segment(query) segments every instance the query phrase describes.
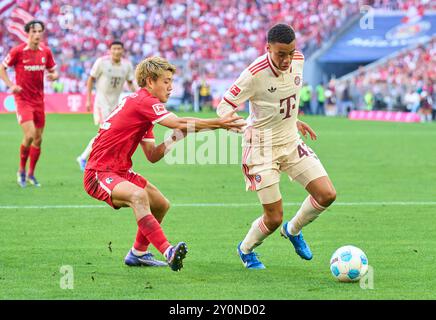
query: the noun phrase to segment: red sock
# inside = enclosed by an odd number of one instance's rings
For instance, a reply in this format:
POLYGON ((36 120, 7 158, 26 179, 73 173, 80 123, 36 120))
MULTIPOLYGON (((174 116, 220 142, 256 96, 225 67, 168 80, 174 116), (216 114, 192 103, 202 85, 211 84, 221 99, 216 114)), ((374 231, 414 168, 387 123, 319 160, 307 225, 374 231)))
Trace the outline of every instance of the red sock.
POLYGON ((147 251, 148 247, 150 243, 147 238, 143 235, 140 229, 138 228, 135 242, 133 246, 134 249, 144 252, 147 251))
POLYGON ((26 147, 23 145, 21 145, 20 148, 20 171, 25 171, 26 167, 27 160, 29 156, 30 147, 26 147))
POLYGON ((30 154, 30 159, 29 170, 28 175, 31 176, 34 174, 35 167, 40 155, 41 151, 41 149, 32 145, 31 144, 29 156, 30 154))
POLYGON ((163 254, 170 245, 159 223, 152 214, 148 214, 140 220, 138 222, 138 228, 142 233, 145 238, 154 246, 155 246, 157 250, 163 254))
MULTIPOLYGON (((144 252, 147 251, 150 241, 144 236, 139 228, 138 227, 136 238, 136 240, 133 246, 134 249, 144 252)), ((159 223, 160 224, 163 222, 156 219, 159 223)))

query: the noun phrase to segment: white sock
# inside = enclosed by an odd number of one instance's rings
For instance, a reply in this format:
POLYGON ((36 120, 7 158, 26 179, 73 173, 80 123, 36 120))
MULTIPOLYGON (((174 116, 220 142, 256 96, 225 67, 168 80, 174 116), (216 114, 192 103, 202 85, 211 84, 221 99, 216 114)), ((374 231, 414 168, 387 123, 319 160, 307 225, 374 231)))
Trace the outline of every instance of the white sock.
POLYGON ((95 138, 96 137, 92 138, 83 152, 80 156, 80 158, 85 160, 89 158, 88 157, 92 150, 92 145, 95 139, 95 138))
POLYGON ((133 246, 131 250, 134 255, 140 257, 138 256, 142 256, 148 252, 146 251, 140 251, 136 249, 133 246))
POLYGON ((169 246, 165 251, 164 254, 163 254, 166 259, 168 259, 168 254, 170 249, 174 247, 173 246, 169 246))
POLYGON ((316 219, 326 208, 318 204, 314 198, 310 194, 304 201, 300 208, 294 217, 289 222, 287 225, 287 231, 292 235, 297 235, 301 232, 302 228, 316 219))
POLYGON ((240 247, 242 252, 245 254, 251 253, 253 249, 260 245, 263 241, 265 239, 272 233, 266 226, 263 220, 263 215, 253 222, 251 227, 243 241, 240 247))

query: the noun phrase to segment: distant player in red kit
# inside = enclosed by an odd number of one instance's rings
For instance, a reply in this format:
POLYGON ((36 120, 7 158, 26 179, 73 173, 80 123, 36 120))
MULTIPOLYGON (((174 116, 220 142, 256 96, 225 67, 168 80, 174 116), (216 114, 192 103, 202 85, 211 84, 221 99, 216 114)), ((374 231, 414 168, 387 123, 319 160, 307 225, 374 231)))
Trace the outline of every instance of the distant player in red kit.
POLYGON ((44 74, 46 69, 48 72, 47 79, 52 81, 58 79, 58 75, 55 70, 56 66, 51 50, 40 43, 45 29, 43 22, 36 20, 32 20, 25 25, 24 29, 28 36, 28 41, 13 48, 6 57, 0 67, 0 77, 6 84, 14 95, 16 104, 17 119, 23 130, 24 135, 20 149, 20 161, 19 170, 17 174, 17 182, 22 187, 26 187, 26 180, 35 186, 40 186, 34 174, 36 164, 39 158, 41 151, 42 136, 45 123, 44 102, 44 74), (6 72, 7 67, 15 67, 16 81, 16 85, 11 81, 6 72), (28 157, 30 160, 29 169, 26 176, 26 165, 28 157))
POLYGON ((125 258, 125 264, 132 266, 170 266, 172 270, 177 271, 183 267, 182 261, 187 253, 187 246, 183 241, 174 246, 169 243, 160 225, 164 216, 169 209, 169 202, 157 188, 140 175, 133 171, 131 157, 140 144, 149 162, 159 161, 168 151, 177 139, 183 138, 188 130, 216 129, 220 128, 237 130, 245 125, 239 117, 234 116, 234 111, 228 113, 221 119, 180 118, 166 110, 164 103, 168 100, 172 90, 173 77, 176 67, 161 57, 151 57, 142 61, 136 68, 135 75, 138 85, 141 89, 122 100, 101 126, 92 146, 92 150, 84 174, 84 187, 88 194, 97 199, 105 202, 115 209, 122 207, 131 207, 135 215, 138 227, 135 243, 125 258), (173 129, 173 134, 163 143, 156 146, 154 140, 153 128, 155 124, 161 125, 173 129), (150 243, 165 257, 167 262, 156 260, 147 249, 150 243))

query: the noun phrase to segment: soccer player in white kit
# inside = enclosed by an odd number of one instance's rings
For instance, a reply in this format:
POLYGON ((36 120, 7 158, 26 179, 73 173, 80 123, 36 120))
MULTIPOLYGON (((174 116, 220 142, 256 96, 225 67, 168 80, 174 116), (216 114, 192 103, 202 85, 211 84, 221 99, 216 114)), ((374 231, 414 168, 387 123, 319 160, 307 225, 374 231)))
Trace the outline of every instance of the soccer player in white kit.
POLYGON ((253 222, 245 238, 239 243, 237 251, 245 267, 249 269, 264 269, 265 267, 253 250, 259 245, 282 224, 283 216, 282 197, 279 189, 280 173, 285 172, 291 180, 297 181, 307 190, 309 194, 293 218, 283 224, 280 233, 292 243, 297 254, 302 258, 308 260, 312 259, 312 253, 304 239, 301 230, 320 215, 336 199, 336 191, 323 166, 313 150, 302 141, 298 131, 305 137, 308 132, 312 140, 316 140, 316 134, 309 125, 297 119, 300 91, 302 82, 304 59, 303 54, 295 49, 296 45, 295 32, 289 25, 277 24, 268 31, 267 53, 255 60, 240 76, 233 85, 225 94, 217 109, 217 114, 221 116, 237 107, 248 99, 250 103, 250 113, 244 133, 242 166, 247 188, 257 192, 258 197, 263 206, 263 214, 253 222))
MULTIPOLYGON (((122 58, 124 53, 124 46, 122 42, 118 41, 113 41, 110 46, 110 54, 99 58, 95 62, 91 70, 87 83, 87 104, 86 102, 87 111, 91 111, 92 101, 92 90, 94 81, 96 81, 96 92, 93 111, 94 121, 95 125, 101 125, 108 116, 118 104, 120 96, 122 92, 124 84, 127 81, 129 88, 132 92, 137 91, 133 83, 134 77, 134 71, 133 66, 130 61, 122 58)), ((94 138, 92 138, 83 152, 76 160, 79 164, 82 172, 86 165, 87 159, 92 149, 94 138)))

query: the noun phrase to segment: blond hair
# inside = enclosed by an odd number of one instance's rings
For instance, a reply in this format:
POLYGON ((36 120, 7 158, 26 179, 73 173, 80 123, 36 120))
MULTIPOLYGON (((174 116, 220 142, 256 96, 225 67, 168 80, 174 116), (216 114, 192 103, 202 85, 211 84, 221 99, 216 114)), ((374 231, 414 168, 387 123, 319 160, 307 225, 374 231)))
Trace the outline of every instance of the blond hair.
POLYGON ((150 78, 155 81, 166 71, 170 71, 173 75, 176 71, 176 66, 170 63, 166 59, 159 57, 148 57, 139 63, 136 68, 135 72, 135 76, 139 87, 143 88, 146 87, 146 79, 150 78))

